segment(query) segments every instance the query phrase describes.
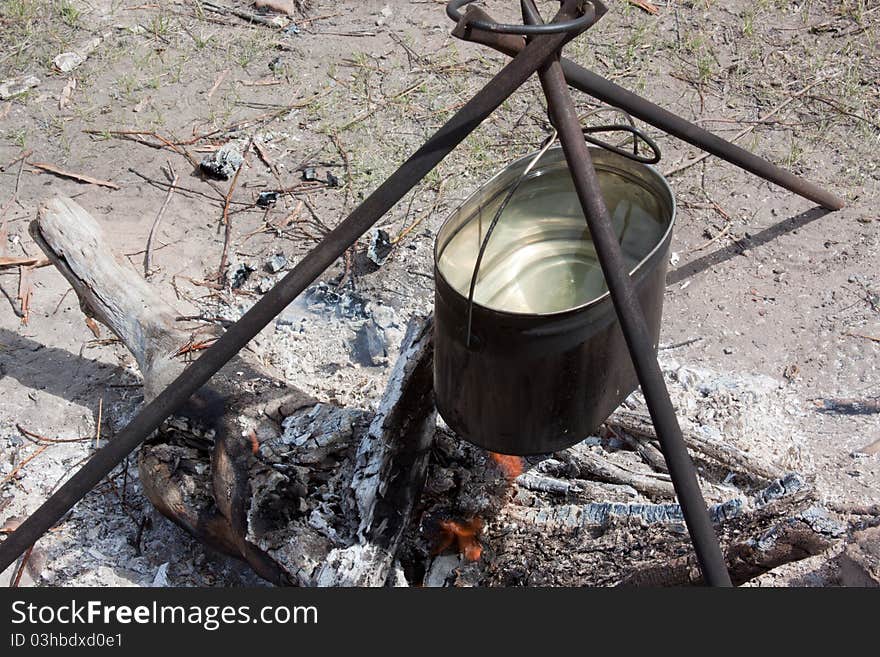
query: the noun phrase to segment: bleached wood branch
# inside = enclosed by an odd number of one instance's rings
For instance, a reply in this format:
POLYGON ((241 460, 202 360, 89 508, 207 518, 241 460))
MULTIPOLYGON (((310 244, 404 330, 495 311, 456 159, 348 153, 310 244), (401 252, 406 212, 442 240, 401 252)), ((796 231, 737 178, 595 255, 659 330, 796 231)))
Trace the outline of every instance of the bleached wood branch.
POLYGON ((674 497, 674 489, 668 475, 660 473, 641 473, 626 468, 612 461, 586 445, 582 443, 556 456, 565 459, 577 469, 580 478, 591 478, 616 484, 628 485, 651 497, 668 498, 674 497))
MULTIPOLYGON (((698 454, 717 462, 734 471, 743 473, 758 479, 769 481, 784 475, 781 469, 771 464, 753 457, 731 445, 708 440, 691 431, 683 430, 683 438, 688 448, 698 454)), ((657 439, 650 417, 646 415, 618 409, 606 422, 609 426, 616 427, 638 439, 651 441, 657 439)))
POLYGON ((146 395, 149 400, 162 389, 153 387, 154 383, 160 386, 174 378, 183 368, 182 360, 174 358, 174 354, 187 343, 187 334, 175 326, 176 313, 157 291, 109 251, 102 228, 82 207, 69 198, 55 197, 44 204, 40 211, 39 219, 30 224, 31 235, 52 263, 65 277, 76 292, 85 313, 102 323, 120 338, 135 358, 144 377, 146 395))

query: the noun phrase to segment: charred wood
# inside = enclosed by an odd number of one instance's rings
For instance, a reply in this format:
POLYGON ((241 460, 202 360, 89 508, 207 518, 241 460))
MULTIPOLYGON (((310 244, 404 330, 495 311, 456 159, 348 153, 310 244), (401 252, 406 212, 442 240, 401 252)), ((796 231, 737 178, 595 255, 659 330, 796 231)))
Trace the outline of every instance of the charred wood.
MULTIPOLYGON (((390 572, 395 550, 423 481, 435 419, 431 383, 431 320, 416 320, 409 330, 389 388, 377 415, 320 402, 304 391, 291 387, 246 349, 233 359, 189 402, 184 412, 170 419, 139 451, 139 473, 146 495, 160 512, 210 547, 248 561, 257 573, 273 583, 314 585, 318 580, 383 585, 390 572), (347 549, 350 558, 336 558, 347 549)), ((36 242, 75 290, 85 313, 109 327, 133 355, 143 375, 145 396, 149 400, 186 368, 185 354, 195 337, 176 325, 177 313, 153 287, 110 253, 99 224, 71 199, 56 198, 46 203, 30 230, 36 242)))

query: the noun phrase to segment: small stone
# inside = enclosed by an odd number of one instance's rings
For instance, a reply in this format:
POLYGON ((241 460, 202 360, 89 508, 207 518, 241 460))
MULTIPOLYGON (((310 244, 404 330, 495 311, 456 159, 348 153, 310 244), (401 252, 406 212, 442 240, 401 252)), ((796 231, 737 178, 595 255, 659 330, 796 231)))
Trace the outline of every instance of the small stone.
POLYGON ((364 323, 357 332, 352 344, 352 353, 355 360, 362 365, 367 366, 377 366, 382 364, 387 355, 385 340, 383 335, 374 322, 369 321, 364 323))
POLYGON ((257 205, 264 208, 274 206, 278 199, 278 192, 272 191, 265 191, 260 193, 256 201, 257 205))
POLYGON ((734 351, 731 347, 724 347, 723 349, 723 353, 727 355, 731 355, 735 352, 734 351))
POLYGON ((795 381, 799 377, 800 371, 799 367, 795 362, 786 366, 783 371, 783 376, 786 380, 791 381, 795 381))
POLYGON ((39 85, 41 81, 37 77, 30 75, 5 80, 0 83, 0 100, 8 100, 24 93, 30 89, 39 85))
POLYGON ((238 289, 246 282, 250 275, 256 270, 246 263, 239 263, 231 265, 227 270, 227 279, 230 285, 234 289, 238 289))
POLYGON ((307 182, 316 181, 318 178, 317 173, 314 167, 306 167, 302 173, 302 179, 307 182))
POLYGON ((222 146, 216 151, 205 156, 200 163, 200 168, 203 172, 212 177, 218 179, 227 180, 233 176, 243 163, 243 157, 238 143, 234 142, 229 142, 222 146))
POLYGON ((267 261, 266 266, 269 272, 276 273, 284 269, 289 265, 286 257, 282 252, 274 255, 267 261))
POLYGON ((75 52, 65 52, 56 56, 53 61, 54 66, 61 72, 68 72, 78 67, 85 60, 82 56, 75 52))
POLYGON ((370 243, 367 252, 368 257, 372 262, 378 266, 384 265, 393 250, 393 245, 387 232, 381 229, 377 229, 371 232, 370 243))
POLYGON ((326 175, 326 182, 328 186, 332 188, 336 188, 340 186, 340 182, 338 177, 333 174, 333 173, 328 171, 326 175))
POLYGON ((393 15, 393 11, 390 6, 386 4, 380 11, 380 16, 376 19, 375 24, 378 26, 382 26, 386 24, 388 19, 393 15))

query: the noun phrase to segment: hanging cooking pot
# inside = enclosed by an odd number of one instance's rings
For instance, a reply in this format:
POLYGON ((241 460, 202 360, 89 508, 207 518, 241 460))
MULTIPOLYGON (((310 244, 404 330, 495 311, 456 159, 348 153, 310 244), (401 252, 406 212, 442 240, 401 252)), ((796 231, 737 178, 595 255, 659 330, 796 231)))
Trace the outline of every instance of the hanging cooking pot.
MULTIPOLYGON (((460 436, 491 451, 521 455, 540 454, 566 448, 588 437, 639 384, 607 288, 562 149, 554 146, 535 161, 536 154, 525 156, 501 171, 466 200, 441 226, 435 246, 435 343, 434 372, 437 407, 444 420, 460 436)), ((654 168, 616 152, 591 147, 592 161, 656 348, 659 333, 667 262, 676 205, 667 182, 654 168)))

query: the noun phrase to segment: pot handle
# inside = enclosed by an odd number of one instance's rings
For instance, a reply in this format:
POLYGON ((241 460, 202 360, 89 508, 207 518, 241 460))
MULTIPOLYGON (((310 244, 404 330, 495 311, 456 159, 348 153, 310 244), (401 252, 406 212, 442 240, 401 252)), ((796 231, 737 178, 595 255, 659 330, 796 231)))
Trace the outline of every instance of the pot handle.
POLYGON ((582 127, 585 141, 640 163, 649 165, 658 163, 661 158, 661 153, 655 141, 644 132, 633 125, 620 123, 595 126, 582 127), (627 132, 634 136, 632 152, 590 136, 592 134, 605 132, 627 132), (640 139, 652 150, 652 156, 642 156, 638 154, 638 145, 640 139))
POLYGON ((505 209, 522 182, 555 141, 557 136, 557 132, 554 128, 552 133, 545 141, 539 150, 530 161, 518 178, 510 188, 498 208, 487 230, 486 235, 481 244, 475 263, 470 282, 468 299, 467 332, 465 346, 470 349, 472 337, 472 321, 475 289, 482 260, 490 238, 505 209))

